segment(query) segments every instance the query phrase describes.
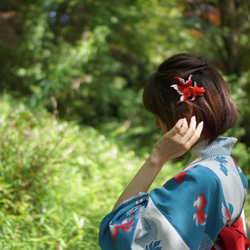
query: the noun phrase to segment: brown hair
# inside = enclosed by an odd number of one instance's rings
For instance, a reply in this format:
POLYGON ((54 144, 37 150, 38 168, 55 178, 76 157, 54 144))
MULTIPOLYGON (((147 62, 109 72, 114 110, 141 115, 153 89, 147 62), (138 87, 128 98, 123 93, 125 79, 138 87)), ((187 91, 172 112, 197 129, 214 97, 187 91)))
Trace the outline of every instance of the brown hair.
POLYGON ((210 139, 210 142, 214 141, 217 137, 221 135, 230 128, 236 125, 238 118, 237 108, 231 97, 227 84, 217 70, 211 66, 201 57, 197 57, 191 54, 183 53, 169 58, 160 65, 157 72, 150 77, 145 86, 143 96, 143 102, 146 109, 153 114, 157 114, 160 118, 167 126, 168 130, 172 128, 179 119, 185 118, 189 121, 192 116, 196 116, 197 122, 204 121, 204 128, 202 134, 205 139, 210 139), (178 80, 174 77, 180 77, 186 80, 192 74, 192 81, 197 83, 199 87, 203 87, 206 91, 203 96, 197 97, 195 101, 191 101, 190 98, 183 102, 176 105, 180 97, 177 91, 170 86, 173 84, 178 84, 178 80))

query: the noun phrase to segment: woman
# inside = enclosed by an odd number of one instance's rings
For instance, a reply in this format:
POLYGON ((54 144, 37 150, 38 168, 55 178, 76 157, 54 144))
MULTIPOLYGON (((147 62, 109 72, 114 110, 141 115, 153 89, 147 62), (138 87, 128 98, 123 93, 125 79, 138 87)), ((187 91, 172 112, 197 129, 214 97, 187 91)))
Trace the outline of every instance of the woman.
POLYGON ((143 97, 144 105, 148 111, 154 114, 156 120, 155 125, 162 130, 163 136, 154 146, 150 156, 121 195, 114 207, 113 211, 104 218, 100 227, 100 245, 103 250, 122 249, 178 249, 247 249, 249 244, 244 232, 244 225, 242 213, 247 190, 247 180, 239 167, 230 155, 236 139, 221 137, 221 135, 236 124, 238 119, 236 107, 230 96, 227 85, 219 73, 202 58, 189 54, 178 54, 168 59, 159 66, 158 71, 150 77, 145 87, 143 97), (148 189, 165 163, 169 160, 182 155, 191 148, 192 155, 189 162, 182 172, 166 182, 164 186, 147 194, 148 189))

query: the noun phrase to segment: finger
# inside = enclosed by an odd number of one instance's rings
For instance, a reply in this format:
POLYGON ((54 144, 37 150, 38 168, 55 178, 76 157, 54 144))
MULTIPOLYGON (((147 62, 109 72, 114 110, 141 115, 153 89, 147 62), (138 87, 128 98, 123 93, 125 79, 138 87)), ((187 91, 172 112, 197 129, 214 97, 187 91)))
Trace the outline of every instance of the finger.
POLYGON ((180 127, 181 132, 186 133, 187 129, 188 131, 188 125, 186 117, 185 119, 184 117, 183 122, 181 128, 180 127))
POLYGON ((196 129, 197 121, 196 123, 196 118, 197 117, 193 116, 190 121, 189 127, 188 128, 186 132, 185 138, 187 141, 191 139, 190 138, 194 135, 196 129))
POLYGON ((176 133, 177 136, 178 134, 178 138, 180 135, 181 137, 185 137, 186 133, 188 129, 188 123, 186 117, 185 119, 184 117, 183 122, 180 128, 176 133))
POLYGON ((203 121, 201 122, 200 122, 196 128, 194 133, 187 143, 187 147, 191 148, 199 139, 201 135, 204 125, 203 121))
POLYGON ((182 126, 183 126, 184 118, 183 118, 179 120, 178 120, 176 124, 174 126, 169 132, 169 134, 174 136, 175 135, 179 132, 182 126))

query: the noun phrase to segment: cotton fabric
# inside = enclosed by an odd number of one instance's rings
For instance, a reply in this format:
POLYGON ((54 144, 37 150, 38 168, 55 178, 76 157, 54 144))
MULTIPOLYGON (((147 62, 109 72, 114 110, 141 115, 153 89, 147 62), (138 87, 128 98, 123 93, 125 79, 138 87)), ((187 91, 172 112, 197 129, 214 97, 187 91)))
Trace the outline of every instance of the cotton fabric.
MULTIPOLYGON (((125 201, 116 209, 105 217, 101 222, 99 238, 100 245, 103 250, 112 250, 116 249, 123 250, 133 249, 138 250, 161 250, 166 249, 183 250, 190 249, 194 250, 198 249, 202 250, 211 249, 223 249, 223 241, 221 240, 220 244, 213 244, 220 232, 227 234, 223 228, 231 229, 237 222, 244 229, 242 217, 241 217, 246 196, 248 183, 246 178, 240 168, 231 156, 231 151, 237 140, 233 138, 220 137, 210 144, 206 140, 193 147, 191 160, 183 171, 165 183, 163 187, 152 190, 150 194, 142 193, 125 201)), ((247 248, 248 241, 243 230, 244 237, 241 239, 242 250, 247 248)), ((238 237, 235 229, 234 236, 238 237)), ((226 237, 222 238, 227 241, 226 237)))

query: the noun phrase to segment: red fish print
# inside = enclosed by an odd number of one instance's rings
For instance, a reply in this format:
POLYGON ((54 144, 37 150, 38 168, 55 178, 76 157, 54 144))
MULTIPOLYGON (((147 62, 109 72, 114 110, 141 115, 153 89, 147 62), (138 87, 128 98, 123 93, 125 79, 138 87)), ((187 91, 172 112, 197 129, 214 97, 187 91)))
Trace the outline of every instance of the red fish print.
POLYGON ((199 194, 198 197, 198 199, 194 202, 193 207, 196 207, 197 211, 196 214, 195 212, 193 218, 196 222, 197 227, 199 222, 200 225, 204 225, 206 224, 205 220, 204 220, 207 216, 205 212, 202 212, 202 211, 207 203, 207 202, 204 197, 203 194, 199 194))
POLYGON ((113 240, 117 237, 118 233, 119 228, 120 229, 126 233, 129 233, 131 231, 134 221, 134 216, 131 220, 125 223, 123 223, 119 225, 110 225, 111 235, 114 243, 117 243, 113 240))
POLYGON ((181 172, 179 173, 175 176, 173 178, 176 182, 180 184, 181 183, 183 182, 184 178, 184 176, 188 173, 190 173, 190 171, 186 171, 188 172, 181 172))
POLYGON ((171 87, 175 88, 180 95, 181 95, 180 99, 176 104, 177 106, 180 102, 184 102, 188 97, 192 97, 191 101, 194 101, 198 95, 199 97, 205 93, 205 89, 202 87, 198 87, 197 83, 195 82, 194 81, 194 86, 192 86, 192 79, 193 75, 190 75, 187 81, 185 83, 185 80, 176 76, 175 79, 178 79, 180 85, 174 84, 175 85, 171 85, 171 87))

